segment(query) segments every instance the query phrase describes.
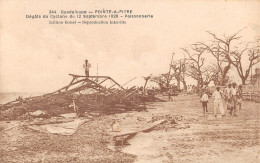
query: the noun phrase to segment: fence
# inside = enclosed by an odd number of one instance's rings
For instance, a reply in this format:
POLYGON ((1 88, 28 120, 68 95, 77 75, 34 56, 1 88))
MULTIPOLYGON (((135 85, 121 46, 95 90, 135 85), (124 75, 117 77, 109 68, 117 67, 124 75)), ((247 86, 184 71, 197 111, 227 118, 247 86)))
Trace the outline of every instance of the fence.
POLYGON ((243 89, 242 89, 243 91, 242 96, 243 94, 243 99, 257 102, 260 102, 260 92, 256 90, 254 86, 252 85, 243 85, 243 89))

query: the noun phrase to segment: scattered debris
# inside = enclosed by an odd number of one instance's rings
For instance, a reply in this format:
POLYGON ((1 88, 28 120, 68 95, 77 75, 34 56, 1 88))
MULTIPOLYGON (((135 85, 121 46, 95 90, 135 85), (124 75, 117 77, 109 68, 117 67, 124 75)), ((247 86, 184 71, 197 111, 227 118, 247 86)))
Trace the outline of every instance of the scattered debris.
POLYGON ((4 131, 10 130, 10 129, 20 126, 20 124, 16 124, 16 125, 9 127, 3 130, 4 131))
POLYGON ((81 117, 87 115, 84 113, 87 113, 94 116, 104 114, 112 114, 125 112, 133 110, 138 111, 146 110, 145 102, 150 101, 163 101, 153 95, 149 95, 147 96, 142 93, 140 89, 134 86, 128 89, 124 88, 109 76, 89 76, 89 77, 71 74, 68 74, 73 77, 72 81, 66 86, 54 92, 40 96, 33 97, 22 99, 24 98, 19 98, 19 100, 10 102, 1 106, 0 113, 0 120, 30 119, 30 115, 32 117, 41 117, 48 118, 52 116, 59 116, 60 114, 73 113, 77 112, 77 117, 81 117))
POLYGON ((46 113, 40 110, 36 110, 38 111, 30 112, 29 114, 30 116, 35 117, 42 118, 46 117, 46 113))
POLYGON ((148 127, 143 128, 143 129, 132 132, 125 132, 127 133, 122 132, 113 136, 113 139, 116 140, 116 139, 121 137, 134 135, 140 132, 147 132, 152 129, 156 127, 158 125, 166 122, 166 120, 158 120, 158 121, 151 123, 153 124, 148 125, 148 127))
POLYGON ((33 126, 30 128, 37 130, 44 130, 52 134, 70 135, 74 134, 77 130, 79 126, 85 122, 87 120, 80 119, 76 119, 72 121, 71 122, 54 124, 47 124, 35 126, 33 126))
POLYGON ((59 116, 66 118, 75 118, 76 117, 76 113, 69 113, 67 114, 62 114, 59 116))

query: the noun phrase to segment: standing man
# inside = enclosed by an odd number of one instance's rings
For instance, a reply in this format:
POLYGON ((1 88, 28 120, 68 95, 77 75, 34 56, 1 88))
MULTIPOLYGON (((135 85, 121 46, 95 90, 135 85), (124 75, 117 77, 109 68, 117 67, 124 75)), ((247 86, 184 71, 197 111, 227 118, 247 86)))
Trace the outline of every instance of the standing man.
POLYGON ((203 90, 202 95, 200 100, 202 104, 203 110, 203 111, 204 117, 208 111, 207 108, 208 99, 208 95, 204 89, 203 90))
POLYGON ((230 111, 230 114, 234 116, 238 116, 236 115, 237 107, 237 90, 235 81, 232 85, 231 91, 232 97, 232 106, 233 106, 230 111))
POLYGON ((239 85, 237 92, 237 103, 239 107, 239 109, 241 109, 242 101, 242 85, 239 85))
POLYGON ((83 66, 85 70, 85 73, 86 77, 89 77, 89 69, 91 66, 90 62, 89 64, 87 59, 86 58, 85 63, 83 66))
POLYGON ((233 85, 229 84, 228 83, 228 87, 226 88, 224 93, 225 97, 225 101, 227 106, 227 110, 230 110, 232 106, 232 101, 231 96, 232 98, 231 90, 231 86, 233 85))

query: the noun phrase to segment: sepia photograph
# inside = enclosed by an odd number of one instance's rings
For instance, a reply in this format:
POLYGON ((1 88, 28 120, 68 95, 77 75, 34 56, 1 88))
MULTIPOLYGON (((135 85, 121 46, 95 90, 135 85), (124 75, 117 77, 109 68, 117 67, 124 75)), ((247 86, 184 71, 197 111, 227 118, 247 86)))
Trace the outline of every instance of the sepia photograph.
POLYGON ((111 163, 246 163, 260 163, 260 157, 260 1, 256 0, 187 0, 183 1, 177 0, 109 0, 38 0, 0 0, 0 163, 7 163, 111 163))

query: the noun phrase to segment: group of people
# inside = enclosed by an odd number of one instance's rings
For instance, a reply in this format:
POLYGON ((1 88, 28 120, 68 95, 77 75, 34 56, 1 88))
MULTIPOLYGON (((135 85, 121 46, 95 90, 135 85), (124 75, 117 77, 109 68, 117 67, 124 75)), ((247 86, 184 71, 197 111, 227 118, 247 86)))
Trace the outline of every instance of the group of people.
MULTIPOLYGON (((215 92, 211 95, 214 99, 214 115, 216 118, 217 114, 218 110, 219 110, 222 116, 226 116, 228 110, 230 115, 237 116, 237 104, 240 110, 241 109, 242 101, 242 84, 237 87, 236 83, 231 83, 233 84, 228 84, 227 88, 221 91, 219 86, 217 86, 215 92), (226 108, 226 110, 224 106, 223 101, 225 102, 226 108)), ((207 104, 209 99, 209 97, 207 89, 203 89, 202 95, 200 100, 202 104, 204 117, 207 114, 208 110, 207 104)), ((83 66, 85 70, 85 73, 86 77, 89 77, 89 70, 91 66, 91 64, 87 61, 89 60, 85 60, 85 64, 83 66)), ((172 95, 174 91, 174 87, 171 87, 168 92, 169 96, 169 101, 172 101, 171 95, 172 95)), ((187 89, 189 95, 193 90, 194 90, 195 86, 190 85, 188 85, 187 89)))
MULTIPOLYGON (((237 105, 241 110, 242 102, 242 85, 239 85, 238 88, 236 83, 232 83, 234 84, 228 84, 227 88, 221 91, 219 86, 216 87, 216 89, 212 95, 212 96, 214 99, 214 116, 216 117, 219 109, 222 116, 223 117, 227 115, 227 114, 229 110, 229 114, 233 116, 237 116, 237 105), (224 105, 225 103, 226 107, 225 109, 224 105)), ((209 98, 207 93, 204 89, 200 100, 202 104, 203 110, 203 114, 206 115, 208 111, 207 105, 208 101, 209 98)))

